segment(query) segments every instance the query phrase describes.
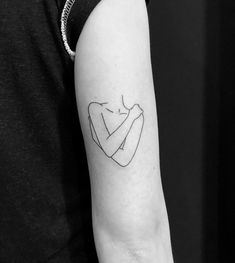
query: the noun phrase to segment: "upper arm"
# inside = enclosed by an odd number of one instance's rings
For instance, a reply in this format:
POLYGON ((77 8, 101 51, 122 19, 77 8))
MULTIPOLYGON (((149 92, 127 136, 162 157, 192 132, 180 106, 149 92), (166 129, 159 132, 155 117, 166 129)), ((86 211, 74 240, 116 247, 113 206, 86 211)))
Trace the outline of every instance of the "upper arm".
POLYGON ((137 1, 129 0, 103 0, 96 7, 86 22, 77 44, 75 62, 75 81, 77 104, 86 147, 91 181, 93 220, 96 234, 101 237, 104 229, 118 235, 124 236, 136 232, 136 229, 143 230, 141 235, 154 229, 157 222, 161 221, 161 217, 165 219, 165 210, 160 178, 159 159, 157 118, 151 66, 149 44, 148 19, 145 4, 142 0, 137 1), (145 122, 139 144, 134 158, 127 167, 122 167, 102 153, 90 136, 88 117, 88 105, 93 101, 103 102, 108 100, 114 102, 120 99, 124 94, 126 104, 130 106, 139 103, 145 112, 145 122))
POLYGON ((103 119, 103 105, 96 102, 90 102, 88 106, 88 114, 92 123, 93 128, 98 141, 99 141, 100 147, 105 147, 104 143, 103 142, 108 138, 109 134, 105 126, 103 119))

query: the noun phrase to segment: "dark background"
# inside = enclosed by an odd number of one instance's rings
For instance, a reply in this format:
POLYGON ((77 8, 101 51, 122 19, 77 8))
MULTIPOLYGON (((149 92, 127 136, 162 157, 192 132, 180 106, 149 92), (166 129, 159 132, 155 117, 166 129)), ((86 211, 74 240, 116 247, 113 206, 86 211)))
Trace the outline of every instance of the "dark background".
MULTIPOLYGON (((172 0, 156 1, 152 0, 148 8, 150 24, 152 60, 158 112, 159 125, 161 169, 163 185, 170 223, 173 251, 175 263, 208 263, 227 262, 225 256, 219 262, 219 227, 220 223, 219 192, 221 179, 220 172, 224 168, 221 161, 221 142, 221 123, 226 122, 221 114, 222 99, 220 86, 221 82, 221 48, 222 44, 220 19, 221 13, 221 5, 219 1, 205 0, 172 0)), ((224 157, 227 148, 223 146, 224 150, 224 157)), ((228 104, 224 100, 224 105, 228 104)))
POLYGON ((235 200, 234 196, 235 182, 234 178, 235 172, 235 86, 235 40, 235 0, 221 0, 220 3, 221 18, 220 41, 220 73, 221 77, 220 84, 220 96, 221 100, 220 121, 220 145, 219 194, 220 198, 219 207, 219 219, 220 233, 219 237, 220 251, 220 262, 230 262, 234 261, 233 257, 234 255, 235 233, 235 208, 235 200))

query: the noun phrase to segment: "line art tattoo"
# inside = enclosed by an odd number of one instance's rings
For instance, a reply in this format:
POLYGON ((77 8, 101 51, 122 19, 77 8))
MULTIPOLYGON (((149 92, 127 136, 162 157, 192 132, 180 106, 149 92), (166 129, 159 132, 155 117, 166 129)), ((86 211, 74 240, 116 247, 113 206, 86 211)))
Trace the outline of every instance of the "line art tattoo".
POLYGON ((110 103, 106 102, 102 103, 96 102, 91 102, 88 106, 88 117, 91 134, 93 140, 106 156, 116 162, 119 166, 125 167, 130 164, 136 153, 141 137, 144 124, 144 112, 139 104, 134 104, 130 109, 125 105, 123 95, 120 107, 116 107, 110 103))

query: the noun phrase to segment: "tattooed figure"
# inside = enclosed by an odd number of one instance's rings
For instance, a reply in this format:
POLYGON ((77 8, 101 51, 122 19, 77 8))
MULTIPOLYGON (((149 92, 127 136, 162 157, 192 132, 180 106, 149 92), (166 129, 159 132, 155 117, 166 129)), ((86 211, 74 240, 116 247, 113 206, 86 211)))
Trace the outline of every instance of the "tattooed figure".
POLYGON ((92 137, 96 144, 102 149, 106 156, 110 158, 118 164, 123 167, 127 166, 132 160, 135 154, 138 147, 144 123, 144 115, 143 110, 138 104, 134 104, 130 109, 124 104, 124 100, 122 95, 122 104, 115 106, 114 104, 107 102, 101 103, 95 102, 91 102, 88 107, 89 119, 89 123, 92 137))

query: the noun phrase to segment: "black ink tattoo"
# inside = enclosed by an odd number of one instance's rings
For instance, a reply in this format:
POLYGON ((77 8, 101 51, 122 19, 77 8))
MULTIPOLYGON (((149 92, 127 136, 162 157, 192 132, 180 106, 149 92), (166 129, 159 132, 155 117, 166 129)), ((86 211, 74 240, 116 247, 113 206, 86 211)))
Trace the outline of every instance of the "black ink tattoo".
POLYGON ((112 113, 115 113, 113 111, 107 108, 105 109, 112 113))
POLYGON ((134 104, 131 108, 125 107, 123 95, 122 97, 122 109, 112 109, 113 105, 109 105, 109 103, 105 103, 91 102, 88 107, 88 111, 89 117, 88 117, 91 134, 92 138, 94 141, 104 153, 108 157, 115 161, 119 166, 125 167, 130 164, 138 148, 144 124, 144 113, 142 108, 138 104, 134 104))

